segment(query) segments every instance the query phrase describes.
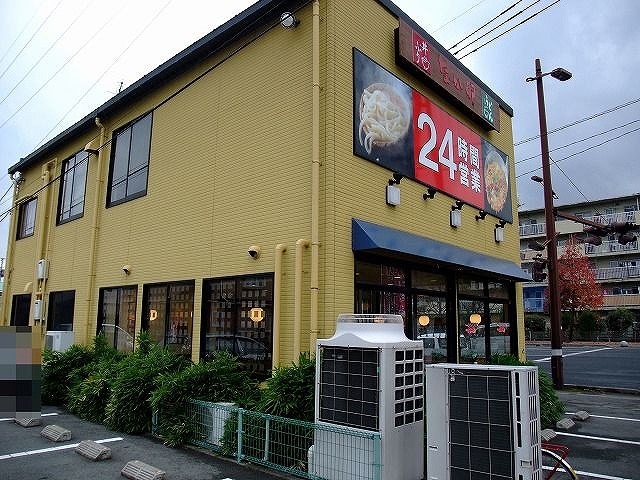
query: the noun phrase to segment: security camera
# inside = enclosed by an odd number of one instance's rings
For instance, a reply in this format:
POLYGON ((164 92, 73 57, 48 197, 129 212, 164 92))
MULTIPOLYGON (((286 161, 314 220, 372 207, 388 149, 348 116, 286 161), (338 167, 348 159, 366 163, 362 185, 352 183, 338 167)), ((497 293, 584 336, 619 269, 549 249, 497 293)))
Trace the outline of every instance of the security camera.
POLYGON ((131 266, 129 265, 123 265, 122 267, 122 271, 127 275, 129 275, 131 272, 131 266))
POLYGON ((248 250, 248 254, 254 259, 256 259, 259 257, 260 253, 261 250, 259 246, 252 245, 254 246, 250 246, 248 250))

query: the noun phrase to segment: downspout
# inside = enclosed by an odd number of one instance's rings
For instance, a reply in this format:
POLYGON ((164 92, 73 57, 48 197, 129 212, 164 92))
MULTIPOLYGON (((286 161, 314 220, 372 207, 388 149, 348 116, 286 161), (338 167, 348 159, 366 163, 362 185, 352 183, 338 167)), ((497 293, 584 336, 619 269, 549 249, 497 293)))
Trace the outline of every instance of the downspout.
MULTIPOLYGON (((50 184, 51 178, 51 170, 56 168, 56 160, 52 160, 42 166, 42 173, 41 177, 43 186, 42 197, 38 196, 42 201, 42 205, 37 205, 37 211, 41 212, 41 221, 38 227, 38 237, 36 251, 36 263, 41 259, 46 259, 46 250, 45 246, 48 238, 48 220, 50 216, 49 208, 51 192, 50 184)), ((33 282, 35 295, 35 300, 44 300, 46 281, 46 274, 44 279, 38 279, 37 269, 35 269, 33 282)), ((42 320, 44 312, 41 312, 41 317, 38 322, 42 320)))
POLYGON ((277 244, 275 247, 274 272, 274 285, 273 330, 273 342, 272 365, 272 370, 280 364, 280 335, 281 301, 282 279, 282 261, 283 255, 287 248, 285 244, 277 244))
POLYGON ((89 326, 91 323, 91 310, 94 299, 93 295, 93 291, 95 287, 97 248, 97 241, 99 230, 99 219, 101 210, 99 206, 102 195, 103 186, 104 182, 103 177, 103 163, 105 140, 105 127, 101 122, 99 117, 95 117, 95 124, 100 130, 99 143, 97 156, 96 177, 96 185, 95 190, 89 252, 89 265, 88 286, 86 304, 86 320, 85 343, 88 344, 93 335, 91 334, 89 326))
POLYGON ((2 308, 0 320, 0 324, 9 326, 10 320, 10 313, 8 309, 8 303, 10 295, 7 294, 8 290, 7 286, 11 286, 11 293, 14 294, 16 289, 11 280, 14 260, 14 248, 17 235, 17 203, 20 186, 20 181, 14 178, 14 173, 9 176, 14 185, 13 199, 10 220, 8 243, 5 266, 4 287, 2 298, 2 308))
POLYGON ((309 240, 304 239, 300 239, 296 241, 295 262, 295 273, 294 296, 294 320, 293 343, 293 362, 298 364, 301 348, 300 346, 301 342, 302 310, 302 295, 303 273, 303 257, 304 249, 309 247, 310 243, 309 240))
POLYGON ((315 352, 317 336, 319 332, 318 326, 319 270, 319 219, 320 185, 320 70, 320 13, 319 0, 313 0, 312 32, 312 171, 311 200, 312 204, 311 213, 311 268, 310 291, 311 295, 310 316, 310 327, 309 348, 311 352, 315 352))

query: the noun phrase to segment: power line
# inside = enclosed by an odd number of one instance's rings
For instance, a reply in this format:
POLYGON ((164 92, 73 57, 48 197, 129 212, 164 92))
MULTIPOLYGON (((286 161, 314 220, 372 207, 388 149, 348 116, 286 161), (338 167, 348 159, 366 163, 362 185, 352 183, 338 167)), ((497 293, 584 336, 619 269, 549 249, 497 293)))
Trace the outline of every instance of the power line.
POLYGON ((0 101, 0 106, 6 100, 36 67, 43 59, 54 47, 58 42, 71 28, 84 13, 92 3, 89 1, 85 3, 85 7, 80 12, 67 27, 54 41, 47 49, 38 59, 24 75, 4 97, 0 101))
MULTIPOLYGON (((504 25, 541 1, 542 0, 535 0, 534 2, 510 17, 472 41, 465 45, 461 47, 455 52, 453 52, 453 55, 456 55, 462 51, 498 29, 504 25)), ((473 33, 463 39, 459 42, 456 46, 463 41, 470 37, 473 33)), ((510 7, 510 8, 514 7, 518 2, 510 7)), ((498 18, 502 13, 496 17, 494 18, 498 18)))
MULTIPOLYGON (((558 163, 567 159, 588 151, 603 145, 617 139, 640 130, 640 127, 637 128, 607 140, 595 145, 589 147, 580 151, 567 156, 553 163, 558 163)), ((524 173, 515 176, 519 178, 523 176, 537 171, 543 167, 539 167, 524 173)))
POLYGON ((460 60, 475 52, 513 30, 519 26, 523 25, 525 23, 538 15, 548 9, 560 2, 560 0, 556 0, 551 4, 539 11, 528 17, 519 23, 486 42, 473 50, 458 58, 460 60))
POLYGON ((507 8, 481 26, 449 48, 449 50, 451 50, 456 47, 462 42, 470 37, 488 25, 508 11, 513 8, 518 4, 522 2, 524 0, 518 0, 518 1, 507 8))
POLYGON ((37 94, 52 80, 92 41, 97 37, 100 33, 112 20, 129 6, 128 2, 120 9, 114 9, 113 15, 97 30, 90 36, 88 37, 86 42, 70 57, 32 94, 22 105, 0 124, 0 129, 3 127, 21 111, 26 105, 30 103, 37 94))
MULTIPOLYGON (((640 122, 640 119, 637 119, 630 122, 612 128, 581 139, 552 149, 548 152, 553 152, 582 142, 610 132, 627 126, 635 123, 640 122)), ((516 161, 515 164, 518 164, 529 160, 538 158, 541 154, 538 154, 516 161)))
POLYGON ((432 31, 432 33, 436 33, 437 32, 446 26, 450 24, 470 11, 482 3, 487 0, 481 0, 475 4, 474 5, 458 15, 445 23, 436 29, 432 31))
POLYGON ((140 37, 155 21, 159 16, 168 6, 174 0, 168 0, 158 11, 139 33, 135 36, 127 46, 103 72, 96 80, 81 96, 52 128, 45 135, 36 146, 37 149, 47 138, 64 120, 69 113, 76 107, 107 73, 122 57, 140 37))
MULTIPOLYGON (((625 103, 618 105, 597 113, 572 122, 568 124, 562 126, 548 131, 548 134, 556 133, 557 132, 570 127, 612 112, 639 102, 640 102, 640 98, 636 98, 638 99, 631 100, 625 103)), ((533 140, 540 138, 540 134, 530 137, 526 139, 514 143, 514 146, 518 146, 522 144, 527 143, 533 140)))
POLYGON ((564 175, 571 184, 582 196, 587 202, 591 202, 591 201, 574 182, 567 174, 550 156, 550 158, 553 163, 553 164, 564 175))
POLYGON ((42 6, 46 0, 42 0, 38 6, 33 12, 31 16, 24 26, 20 32, 16 37, 11 44, 0 58, 0 63, 2 62, 11 49, 22 35, 26 29, 31 23, 42 6))
POLYGON ((13 64, 33 39, 43 26, 57 9, 63 0, 59 0, 57 4, 40 24, 32 35, 25 44, 20 50, 14 57, 9 64, 1 74, 0 72, 0 80, 7 71, 13 64))

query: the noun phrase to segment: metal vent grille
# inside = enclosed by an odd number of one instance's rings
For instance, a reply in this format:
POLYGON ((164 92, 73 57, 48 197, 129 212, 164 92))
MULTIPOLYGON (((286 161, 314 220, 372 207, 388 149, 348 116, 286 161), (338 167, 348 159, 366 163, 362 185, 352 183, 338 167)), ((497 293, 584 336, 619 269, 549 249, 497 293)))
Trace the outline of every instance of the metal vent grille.
POLYGON ((423 420, 423 354, 421 349, 415 350, 399 350, 395 352, 395 381, 394 426, 401 426, 423 420))
POLYGON ((353 348, 321 346, 320 351, 321 362, 320 375, 320 390, 319 394, 320 408, 319 420, 370 430, 379 430, 379 350, 374 348, 353 348))
POLYGON ((533 471, 532 480, 540 480, 541 476, 540 440, 541 436, 539 418, 538 403, 538 392, 539 386, 537 372, 530 370, 527 374, 529 419, 529 427, 531 442, 531 454, 533 471))
POLYGON ((471 370, 462 368, 453 370, 449 374, 450 454, 450 474, 452 479, 463 478, 490 478, 494 480, 514 479, 513 413, 511 403, 512 386, 509 372, 493 370, 471 370))

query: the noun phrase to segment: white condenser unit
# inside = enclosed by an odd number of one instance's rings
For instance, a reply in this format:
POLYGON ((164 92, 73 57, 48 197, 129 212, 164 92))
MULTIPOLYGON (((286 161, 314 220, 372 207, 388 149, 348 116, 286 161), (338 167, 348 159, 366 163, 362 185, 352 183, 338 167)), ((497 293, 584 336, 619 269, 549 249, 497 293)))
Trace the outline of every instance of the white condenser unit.
POLYGON ((68 348, 74 344, 74 331, 49 331, 46 333, 45 344, 45 348, 53 351, 62 352, 66 351, 68 348))
POLYGON ((424 435, 424 393, 423 342, 410 340, 405 336, 402 317, 398 315, 370 315, 350 314, 339 316, 334 337, 317 341, 316 363, 315 422, 327 428, 314 430, 314 445, 310 448, 309 461, 310 473, 320 478, 331 480, 377 479, 386 480, 419 480, 423 477, 424 435), (354 434, 344 435, 345 429, 354 434), (370 435, 357 437, 358 433, 370 435))
POLYGON ((426 459, 427 480, 481 479, 502 480, 538 480, 542 479, 538 376, 537 367, 447 364, 426 365, 426 428, 427 432, 426 459))

